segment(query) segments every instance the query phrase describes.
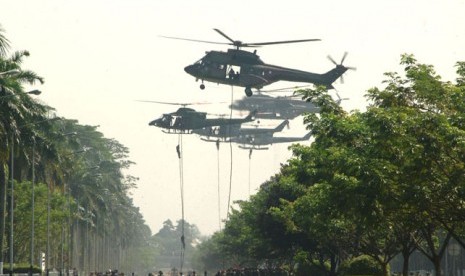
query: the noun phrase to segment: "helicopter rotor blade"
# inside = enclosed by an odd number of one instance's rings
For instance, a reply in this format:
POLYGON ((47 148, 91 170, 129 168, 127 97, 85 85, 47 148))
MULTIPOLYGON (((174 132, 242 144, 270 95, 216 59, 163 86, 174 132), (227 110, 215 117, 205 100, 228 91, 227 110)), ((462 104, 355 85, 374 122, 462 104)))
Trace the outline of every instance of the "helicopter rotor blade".
POLYGON ((234 46, 236 42, 236 41, 232 39, 220 30, 215 28, 214 29, 214 30, 227 39, 232 43, 233 43, 234 46))
POLYGON ((212 29, 214 30, 229 41, 230 41, 230 43, 211 41, 202 40, 185 38, 178 37, 164 36, 159 36, 161 37, 171 39, 182 40, 196 42, 206 43, 213 44, 226 45, 230 45, 234 46, 239 49, 241 47, 250 47, 250 48, 263 46, 265 45, 286 44, 293 43, 308 42, 317 41, 321 41, 321 39, 307 39, 295 40, 275 41, 269 42, 247 43, 243 43, 242 41, 233 39, 220 30, 216 28, 212 29))
POLYGON ((161 37, 171 39, 181 40, 197 42, 213 44, 228 45, 230 45, 230 43, 219 42, 209 41, 193 39, 183 38, 176 37, 164 36, 159 36, 161 37))
POLYGON ((349 98, 345 97, 346 98, 341 98, 338 92, 336 91, 337 100, 335 101, 338 105, 339 104, 344 100, 349 100, 349 98))
POLYGON ((307 42, 316 41, 321 41, 321 39, 308 39, 294 40, 276 41, 268 42, 248 43, 242 43, 244 42, 238 40, 234 40, 227 35, 225 33, 218 29, 214 28, 214 30, 227 39, 231 42, 231 45, 238 47, 258 47, 266 45, 286 44, 293 43, 307 42))
POLYGON ((142 102, 153 103, 162 104, 171 105, 184 106, 191 105, 191 103, 183 103, 167 102, 156 101, 148 100, 138 100, 136 101, 142 102))
MULTIPOLYGON (((356 71, 356 67, 354 67, 344 66, 343 63, 345 60, 348 54, 347 50, 346 53, 345 51, 341 60, 341 63, 338 65, 342 66, 348 70, 351 70, 356 71)), ((343 81, 342 77, 341 80, 343 81)))
MULTIPOLYGON (((259 91, 265 93, 282 92, 296 92, 294 91, 302 88, 309 87, 313 86, 313 84, 309 84, 311 85, 306 85, 296 86, 280 88, 267 90, 261 90, 259 91)), ((296 97, 298 97, 297 95, 296 97)))
POLYGON ((274 45, 279 44, 286 44, 295 43, 308 42, 317 41, 321 41, 321 39, 303 39, 301 40, 292 40, 278 41, 268 42, 250 43, 243 43, 243 46, 249 47, 254 46, 274 45))
POLYGON ((218 102, 214 103, 208 102, 193 102, 189 103, 171 102, 154 101, 150 100, 138 100, 136 101, 142 102, 153 103, 171 105, 182 106, 184 107, 192 105, 203 105, 221 103, 227 103, 225 102, 218 102))
POLYGON ((344 66, 343 63, 345 60, 348 54, 348 52, 344 52, 343 56, 340 63, 338 65, 332 57, 328 55, 327 57, 334 65, 338 66, 342 66, 347 69, 350 70, 354 70, 355 72, 356 68, 357 67, 354 67, 344 66))
POLYGON ((337 66, 338 65, 336 61, 329 55, 327 57, 333 64, 337 66))
POLYGON ((340 63, 342 65, 344 61, 348 54, 347 50, 346 52, 344 52, 343 56, 340 63))

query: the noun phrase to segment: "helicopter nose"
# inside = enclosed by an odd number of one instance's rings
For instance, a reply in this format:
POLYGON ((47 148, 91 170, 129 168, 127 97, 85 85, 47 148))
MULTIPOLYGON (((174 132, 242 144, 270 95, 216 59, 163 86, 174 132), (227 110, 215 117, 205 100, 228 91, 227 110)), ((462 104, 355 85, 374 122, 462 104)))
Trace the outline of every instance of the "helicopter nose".
POLYGON ((155 120, 154 120, 150 122, 149 123, 150 126, 158 126, 158 121, 160 120, 157 119, 155 120))
POLYGON ((188 65, 190 66, 186 66, 184 69, 185 72, 191 75, 193 75, 195 70, 193 65, 188 65))

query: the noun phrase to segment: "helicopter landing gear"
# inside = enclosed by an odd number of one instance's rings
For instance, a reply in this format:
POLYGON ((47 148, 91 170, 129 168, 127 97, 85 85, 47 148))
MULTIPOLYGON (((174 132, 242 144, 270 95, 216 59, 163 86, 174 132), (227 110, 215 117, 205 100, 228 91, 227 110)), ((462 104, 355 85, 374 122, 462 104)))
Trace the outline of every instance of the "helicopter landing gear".
POLYGON ((245 89, 245 93, 247 97, 251 97, 253 93, 252 92, 252 91, 250 87, 246 87, 245 89))
POLYGON ((205 85, 203 83, 200 85, 200 89, 203 90, 205 89, 205 85))

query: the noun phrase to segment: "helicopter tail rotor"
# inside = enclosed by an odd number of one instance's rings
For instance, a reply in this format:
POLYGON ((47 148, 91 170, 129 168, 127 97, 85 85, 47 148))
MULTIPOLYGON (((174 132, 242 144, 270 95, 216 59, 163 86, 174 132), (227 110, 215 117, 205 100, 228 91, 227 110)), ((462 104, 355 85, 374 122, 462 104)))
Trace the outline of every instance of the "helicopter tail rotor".
POLYGON ((345 68, 349 70, 356 70, 356 68, 355 67, 351 67, 345 66, 343 64, 348 54, 347 50, 345 53, 344 51, 343 57, 341 59, 340 63, 338 63, 329 55, 326 57, 337 67, 341 67, 345 68))
POLYGON ((335 69, 338 73, 338 77, 340 77, 341 81, 341 83, 345 83, 344 82, 343 74, 348 70, 354 70, 355 72, 356 68, 354 67, 344 66, 343 63, 345 60, 348 54, 348 52, 344 52, 344 53, 339 64, 329 55, 327 57, 336 67, 335 69))
POLYGON ((338 92, 336 91, 337 100, 336 101, 336 102, 339 106, 343 100, 349 100, 349 98, 345 97, 347 98, 341 98, 338 92))

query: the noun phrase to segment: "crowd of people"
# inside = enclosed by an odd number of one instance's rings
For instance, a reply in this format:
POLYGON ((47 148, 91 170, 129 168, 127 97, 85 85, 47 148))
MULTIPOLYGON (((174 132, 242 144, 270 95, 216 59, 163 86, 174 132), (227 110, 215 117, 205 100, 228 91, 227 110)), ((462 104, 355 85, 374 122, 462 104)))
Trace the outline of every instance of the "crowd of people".
POLYGON ((215 275, 216 276, 286 276, 290 275, 288 272, 280 268, 230 268, 230 269, 218 271, 215 275))

